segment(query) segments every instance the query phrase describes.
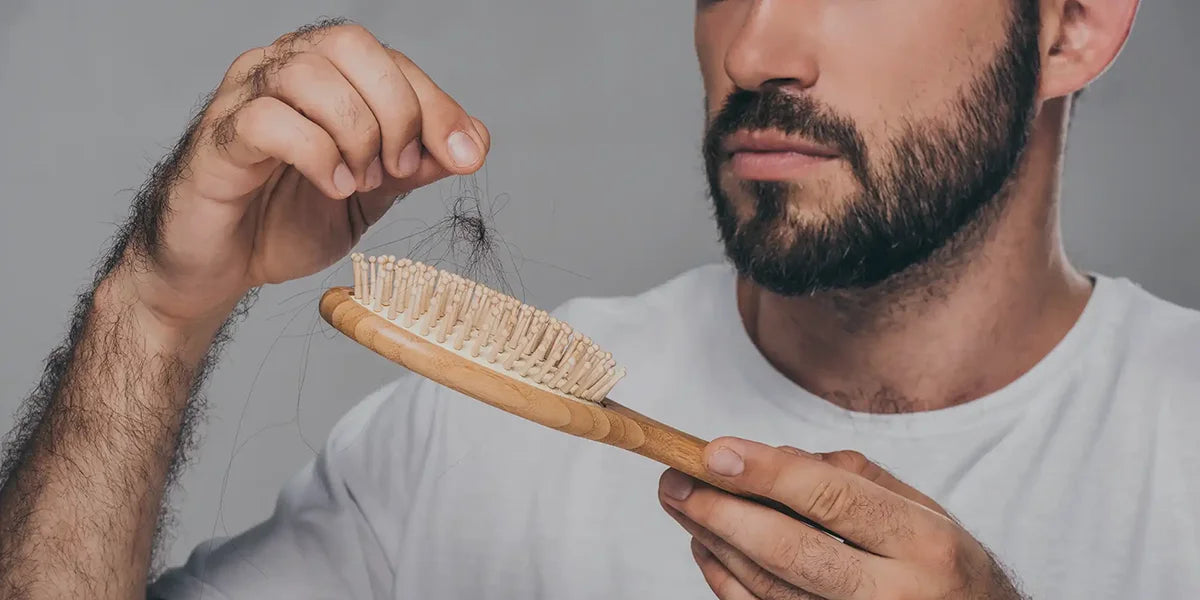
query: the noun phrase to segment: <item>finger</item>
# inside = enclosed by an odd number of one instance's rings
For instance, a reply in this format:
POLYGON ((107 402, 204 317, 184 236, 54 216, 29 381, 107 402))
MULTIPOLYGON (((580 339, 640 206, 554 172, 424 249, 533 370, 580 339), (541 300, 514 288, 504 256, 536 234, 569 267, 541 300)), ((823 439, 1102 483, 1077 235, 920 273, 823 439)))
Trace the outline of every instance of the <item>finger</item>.
POLYGON ((270 59, 272 54, 270 47, 256 47, 243 52, 232 62, 216 91, 216 96, 232 96, 243 102, 253 98, 246 95, 248 75, 260 65, 270 59))
POLYGON ((844 450, 835 452, 808 455, 844 470, 858 475, 886 489, 938 513, 948 517, 949 513, 934 500, 900 480, 877 464, 871 461, 859 452, 850 450, 844 450))
POLYGON ((708 549, 694 537, 691 542, 691 547, 694 559, 697 563, 706 582, 717 597, 721 600, 759 600, 756 596, 749 591, 708 549))
POLYGON ((287 42, 293 47, 306 44, 315 52, 327 58, 356 89, 378 122, 381 134, 381 156, 386 172, 394 178, 401 179, 412 176, 418 165, 416 160, 401 161, 402 153, 407 147, 412 149, 406 157, 411 159, 412 151, 418 149, 422 109, 420 100, 405 74, 392 59, 388 50, 369 30, 357 24, 343 24, 329 28, 318 36, 311 36, 304 41, 291 40, 287 42))
POLYGON ((476 126, 477 120, 473 118, 450 96, 446 93, 422 70, 406 56, 399 52, 389 49, 389 53, 393 61, 403 72, 419 99, 421 110, 421 138, 423 146, 448 170, 457 174, 471 174, 481 167, 490 148, 490 141, 476 126))
POLYGON ((940 536, 954 529, 951 521, 865 478, 824 461, 795 455, 766 445, 736 438, 719 438, 705 447, 704 458, 708 469, 714 476, 726 480, 732 487, 777 501, 832 531, 861 548, 882 556, 903 557, 919 550, 915 541, 928 536, 940 536))
POLYGON ((852 450, 844 450, 826 453, 811 453, 792 446, 784 445, 776 447, 780 450, 798 456, 827 462, 837 467, 858 475, 908 499, 948 517, 949 513, 934 500, 900 480, 882 467, 866 458, 863 454, 852 450))
MULTIPOLYGON (((384 51, 416 95, 420 119, 420 139, 425 148, 448 170, 457 174, 469 174, 481 167, 489 147, 489 141, 457 102, 437 86, 429 76, 402 53, 383 46, 384 51)), ((330 56, 336 54, 347 56, 346 50, 335 50, 347 46, 370 45, 369 32, 356 24, 334 23, 304 28, 282 37, 273 44, 274 54, 311 50, 330 56)), ((363 67, 363 72, 377 76, 381 71, 372 71, 363 67)), ((397 166, 397 172, 388 171, 394 176, 403 174, 397 166)), ((398 152, 403 155, 403 147, 398 152)))
POLYGON ((369 106, 356 89, 330 60, 315 52, 297 52, 277 61, 261 63, 248 78, 250 96, 268 95, 282 100, 327 131, 334 140, 355 178, 359 192, 377 188, 382 182, 382 169, 379 160, 381 138, 380 125, 369 106))
POLYGON ((454 174, 446 169, 434 158, 423 150, 418 159, 418 166, 416 172, 409 177, 402 179, 396 179, 389 175, 385 177, 384 184, 378 189, 361 195, 364 200, 364 207, 369 214, 377 214, 382 217, 382 212, 394 204, 398 198, 405 196, 412 191, 440 180, 454 174))
POLYGON ((491 137, 490 132, 481 120, 472 116, 470 118, 475 129, 478 134, 482 144, 483 152, 485 156, 490 152, 491 144, 491 137))
MULTIPOLYGON (((384 185, 379 189, 364 195, 364 204, 369 214, 377 210, 379 216, 398 199, 417 189, 438 181, 454 174, 447 170, 418 143, 410 150, 415 150, 416 158, 412 159, 417 165, 416 172, 404 178, 385 177, 384 185)), ((482 122, 477 119, 472 118, 477 130, 482 134, 485 146, 490 148, 490 134, 482 122)), ((405 149, 406 154, 410 149, 405 149)))
POLYGON ((426 154, 420 161, 417 172, 409 178, 403 179, 395 179, 390 176, 386 176, 383 186, 371 192, 356 195, 360 202, 359 207, 364 229, 374 224, 392 207, 414 190, 444 178, 452 174, 444 169, 436 160, 426 154))
MULTIPOLYGON (((679 522, 694 536, 704 536, 699 528, 706 530, 742 553, 752 562, 789 584, 831 599, 853 599, 869 597, 865 593, 874 587, 874 571, 881 570, 885 559, 854 549, 779 512, 697 482, 683 501, 664 493, 660 495, 660 500, 688 520, 679 522)), ((679 491, 678 483, 669 480, 687 476, 669 469, 663 476, 662 489, 679 491)))
MULTIPOLYGON (((737 585, 751 597, 766 600, 812 600, 820 597, 785 582, 771 573, 763 569, 740 552, 711 533, 696 526, 701 533, 692 538, 693 555, 699 561, 701 556, 706 556, 718 565, 736 581, 737 585)), ((687 519, 681 516, 676 519, 687 519)))
POLYGON ((238 109, 216 120, 211 130, 212 142, 235 167, 246 168, 261 165, 265 168, 272 168, 279 161, 292 165, 329 198, 345 198, 355 191, 355 181, 332 137, 323 129, 280 100, 272 97, 261 97, 248 102, 238 109))

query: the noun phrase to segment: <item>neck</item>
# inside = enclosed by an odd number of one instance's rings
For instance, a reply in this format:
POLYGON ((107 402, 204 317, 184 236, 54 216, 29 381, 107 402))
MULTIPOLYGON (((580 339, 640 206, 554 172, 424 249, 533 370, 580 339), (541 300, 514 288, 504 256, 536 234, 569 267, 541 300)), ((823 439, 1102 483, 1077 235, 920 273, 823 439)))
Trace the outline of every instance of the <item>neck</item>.
POLYGON ((871 289, 825 293, 802 297, 781 297, 741 278, 738 283, 738 306, 748 333, 763 354, 780 372, 806 389, 846 409, 865 412, 909 412, 934 410, 968 402, 1005 387, 1031 368, 1057 345, 1077 320, 1091 293, 1091 282, 1071 266, 1062 247, 1058 223, 1058 189, 1067 116, 1062 103, 1050 103, 1039 114, 1021 169, 1009 186, 1003 208, 977 232, 967 234, 932 259, 871 289))

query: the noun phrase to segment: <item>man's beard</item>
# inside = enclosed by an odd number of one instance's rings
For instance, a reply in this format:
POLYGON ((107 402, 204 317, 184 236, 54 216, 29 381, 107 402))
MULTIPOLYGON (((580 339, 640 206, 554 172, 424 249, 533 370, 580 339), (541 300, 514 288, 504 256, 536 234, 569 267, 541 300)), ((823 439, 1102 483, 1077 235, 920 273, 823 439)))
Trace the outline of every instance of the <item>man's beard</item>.
POLYGON ((741 274, 774 293, 790 296, 826 291, 870 288, 921 263, 999 211, 1005 185, 1019 165, 1032 125, 1039 67, 1037 2, 1016 1, 1008 41, 992 64, 963 91, 947 117, 921 122, 907 121, 874 162, 855 124, 807 96, 768 87, 759 92, 740 90, 731 94, 708 128, 704 145, 706 168, 717 222, 727 255, 741 274), (729 157, 720 146, 727 136, 739 130, 776 129, 836 149, 849 166, 861 190, 843 201, 833 214, 801 222, 788 219, 788 205, 797 183, 744 181, 733 184, 753 202, 753 213, 741 216, 720 182, 720 168, 729 157))

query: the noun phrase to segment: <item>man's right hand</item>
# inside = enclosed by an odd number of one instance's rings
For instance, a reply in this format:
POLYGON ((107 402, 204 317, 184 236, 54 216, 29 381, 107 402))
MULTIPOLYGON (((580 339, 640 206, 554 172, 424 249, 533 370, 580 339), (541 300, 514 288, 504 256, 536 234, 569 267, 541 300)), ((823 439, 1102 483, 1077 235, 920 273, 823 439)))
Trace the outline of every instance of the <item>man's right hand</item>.
POLYGON ((233 63, 183 146, 176 173, 167 173, 159 206, 145 207, 152 232, 134 253, 147 261, 133 272, 132 297, 161 321, 185 326, 222 321, 238 300, 253 286, 290 280, 318 272, 348 253, 368 226, 376 222, 401 195, 452 174, 470 174, 481 167, 490 145, 489 132, 406 56, 381 44, 369 31, 355 24, 325 23, 285 35, 270 45, 243 53, 233 63))
POLYGON ((53 352, 17 429, 0 474, 0 596, 126 598, 144 595, 160 506, 180 440, 187 438, 186 406, 203 382, 205 357, 212 357, 211 342, 237 302, 252 287, 313 274, 341 258, 402 194, 452 174, 470 174, 482 165, 490 143, 487 131, 402 54, 386 48, 361 26, 328 23, 303 29, 238 57, 209 103, 172 154, 157 167, 136 200, 131 221, 101 270, 96 287, 82 298, 66 342, 53 352))

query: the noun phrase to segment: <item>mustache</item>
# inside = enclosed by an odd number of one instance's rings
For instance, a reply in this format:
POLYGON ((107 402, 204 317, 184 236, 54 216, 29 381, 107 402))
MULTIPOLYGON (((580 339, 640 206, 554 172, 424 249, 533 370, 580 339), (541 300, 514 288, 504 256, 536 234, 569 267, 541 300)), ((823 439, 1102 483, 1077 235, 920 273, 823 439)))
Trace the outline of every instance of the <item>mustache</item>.
POLYGON ((763 91, 738 89, 727 97, 720 110, 711 121, 706 131, 703 151, 708 164, 715 165, 726 159, 721 150, 723 140, 738 131, 777 130, 789 135, 801 136, 813 142, 834 148, 848 161, 856 174, 865 175, 866 163, 866 147, 862 136, 852 121, 820 103, 809 95, 795 95, 777 88, 769 88, 763 91))

